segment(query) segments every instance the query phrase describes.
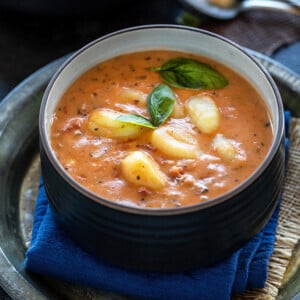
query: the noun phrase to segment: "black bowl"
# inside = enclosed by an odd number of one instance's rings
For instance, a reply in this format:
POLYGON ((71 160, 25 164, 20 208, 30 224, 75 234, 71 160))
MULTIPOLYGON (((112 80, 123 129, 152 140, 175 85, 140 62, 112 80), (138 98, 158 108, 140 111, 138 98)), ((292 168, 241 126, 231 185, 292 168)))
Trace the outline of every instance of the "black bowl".
POLYGON ((270 218, 278 202, 283 184, 285 151, 284 146, 284 118, 283 107, 279 92, 270 76, 259 63, 237 45, 220 36, 199 29, 170 25, 152 25, 131 28, 113 33, 96 40, 74 54, 56 73, 49 84, 43 97, 40 114, 40 150, 43 176, 49 201, 57 219, 74 240, 84 249, 116 265, 136 270, 169 272, 186 270, 215 263, 221 260, 243 245, 252 237, 261 230, 270 218), (239 186, 227 193, 209 201, 190 206, 168 209, 145 209, 130 207, 101 198, 80 185, 66 173, 56 158, 49 141, 49 131, 52 114, 60 97, 72 82, 84 72, 100 62, 123 53, 156 48, 154 49, 173 49, 208 56, 232 68, 249 80, 261 94, 270 112, 274 134, 273 142, 265 159, 253 174, 239 186))

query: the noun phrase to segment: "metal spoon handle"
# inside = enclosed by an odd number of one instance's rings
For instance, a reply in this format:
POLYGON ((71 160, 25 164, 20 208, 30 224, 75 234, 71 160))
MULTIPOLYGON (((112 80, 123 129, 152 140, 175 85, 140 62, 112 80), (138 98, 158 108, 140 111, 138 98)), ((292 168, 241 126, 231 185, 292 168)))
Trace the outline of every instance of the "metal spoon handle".
POLYGON ((281 1, 261 0, 246 0, 242 2, 241 1, 240 11, 245 11, 255 9, 264 9, 271 10, 280 11, 297 15, 300 15, 300 7, 295 6, 297 5, 290 4, 286 2, 281 1))

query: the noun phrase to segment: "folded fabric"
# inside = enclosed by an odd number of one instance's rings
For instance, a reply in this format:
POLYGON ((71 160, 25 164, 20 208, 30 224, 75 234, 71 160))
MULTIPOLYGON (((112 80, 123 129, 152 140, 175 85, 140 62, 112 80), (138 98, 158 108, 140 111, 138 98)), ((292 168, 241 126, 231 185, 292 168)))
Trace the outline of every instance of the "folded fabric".
MULTIPOLYGON (((148 299, 186 299, 230 299, 232 294, 242 292, 249 288, 260 288, 264 287, 267 277, 269 258, 273 251, 279 208, 279 204, 269 221, 263 229, 243 247, 222 262, 212 266, 201 268, 187 272, 167 274, 134 272, 119 268, 87 253, 74 243, 56 221, 47 199, 43 185, 42 179, 36 206, 31 245, 26 254, 25 266, 29 271, 50 276, 70 282, 91 287, 113 291, 120 293, 148 299)), ((290 115, 286 112, 286 129, 288 130, 290 115)), ((285 144, 288 146, 288 139, 285 144)))

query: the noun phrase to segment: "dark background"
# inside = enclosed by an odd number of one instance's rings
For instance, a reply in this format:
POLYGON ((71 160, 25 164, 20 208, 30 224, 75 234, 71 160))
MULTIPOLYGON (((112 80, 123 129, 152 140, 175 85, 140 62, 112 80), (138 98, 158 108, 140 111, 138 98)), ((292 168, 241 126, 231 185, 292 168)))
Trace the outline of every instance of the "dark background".
MULTIPOLYGON (((172 1, 165 0, 139 1, 131 1, 127 0, 119 1, 114 0, 106 1, 100 1, 87 0, 82 2, 97 3, 94 10, 88 12, 79 10, 73 7, 70 0, 65 0, 70 3, 70 7, 62 7, 58 4, 56 8, 51 5, 49 13, 45 7, 47 6, 34 9, 38 12, 32 13, 30 7, 22 9, 20 7, 13 10, 11 7, 15 8, 12 3, 0 8, 0 99, 4 97, 10 90, 34 71, 55 59, 78 49, 87 43, 107 33, 123 28, 142 24, 159 23, 170 23, 172 19, 171 12, 173 9, 172 1), (106 3, 102 8, 100 3, 106 3)), ((32 0, 25 0, 19 2, 29 2, 32 0)), ((45 2, 51 2, 51 0, 45 0, 45 2)), ((76 0, 72 1, 76 4, 76 0)))
MULTIPOLYGON (((116 0, 104 1, 98 0, 28 0, 24 1, 12 0, 0 0, 0 100, 4 97, 7 93, 30 74, 51 61, 78 49, 87 43, 102 35, 122 28, 144 24, 161 23, 176 23, 176 19, 185 8, 176 0, 154 0, 150 1, 116 0), (89 5, 86 9, 80 7, 80 1, 89 5)), ((287 32, 292 39, 297 40, 297 31, 300 39, 300 17, 287 16, 281 20, 278 13, 264 14, 250 12, 233 21, 216 21, 200 16, 200 27, 222 34, 245 46, 272 56, 300 73, 300 48, 299 43, 289 43, 290 39, 284 37, 283 33, 287 32), (290 54, 286 55, 286 49, 290 54), (269 40, 264 37, 268 36, 269 40)))
MULTIPOLYGON (((113 0, 107 1, 83 0, 0 0, 0 101, 15 87, 30 74, 52 61, 76 50, 93 40, 107 33, 127 27, 145 24, 162 23, 177 23, 178 18, 185 9, 179 2, 170 0, 161 0, 143 1, 125 0, 121 1, 113 0)), ((218 21, 207 18, 201 15, 197 15, 197 26, 206 29, 225 35, 244 46, 271 56, 300 75, 300 17, 278 15, 278 13, 264 14, 260 12, 249 12, 232 21, 218 21)), ((10 299, 0 287, 0 299, 10 299)))

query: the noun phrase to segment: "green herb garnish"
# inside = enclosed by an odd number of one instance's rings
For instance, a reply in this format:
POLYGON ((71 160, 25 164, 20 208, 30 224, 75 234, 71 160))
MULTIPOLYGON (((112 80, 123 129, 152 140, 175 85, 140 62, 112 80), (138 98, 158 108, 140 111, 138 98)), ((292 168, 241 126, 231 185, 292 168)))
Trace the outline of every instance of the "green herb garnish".
POLYGON ((225 87, 228 83, 227 79, 221 74, 216 70, 209 65, 195 60, 182 57, 178 57, 170 60, 162 65, 161 67, 152 67, 148 70, 159 72, 164 81, 174 87, 182 88, 199 89, 217 89, 225 87))
POLYGON ((116 119, 123 122, 128 123, 145 127, 152 128, 156 128, 149 120, 142 116, 135 114, 125 114, 118 116, 116 119))
POLYGON ((176 100, 173 92, 168 86, 164 84, 161 84, 152 90, 147 99, 147 108, 149 113, 151 117, 151 121, 153 125, 158 126, 165 122, 166 120, 171 114, 173 110, 174 104, 176 100))
POLYGON ((167 85, 163 84, 159 84, 158 86, 153 89, 147 98, 147 106, 148 112, 152 120, 150 120, 142 116, 134 114, 124 114, 117 117, 117 120, 128 123, 150 128, 155 128, 164 123, 171 114, 176 100, 173 92, 167 85))

